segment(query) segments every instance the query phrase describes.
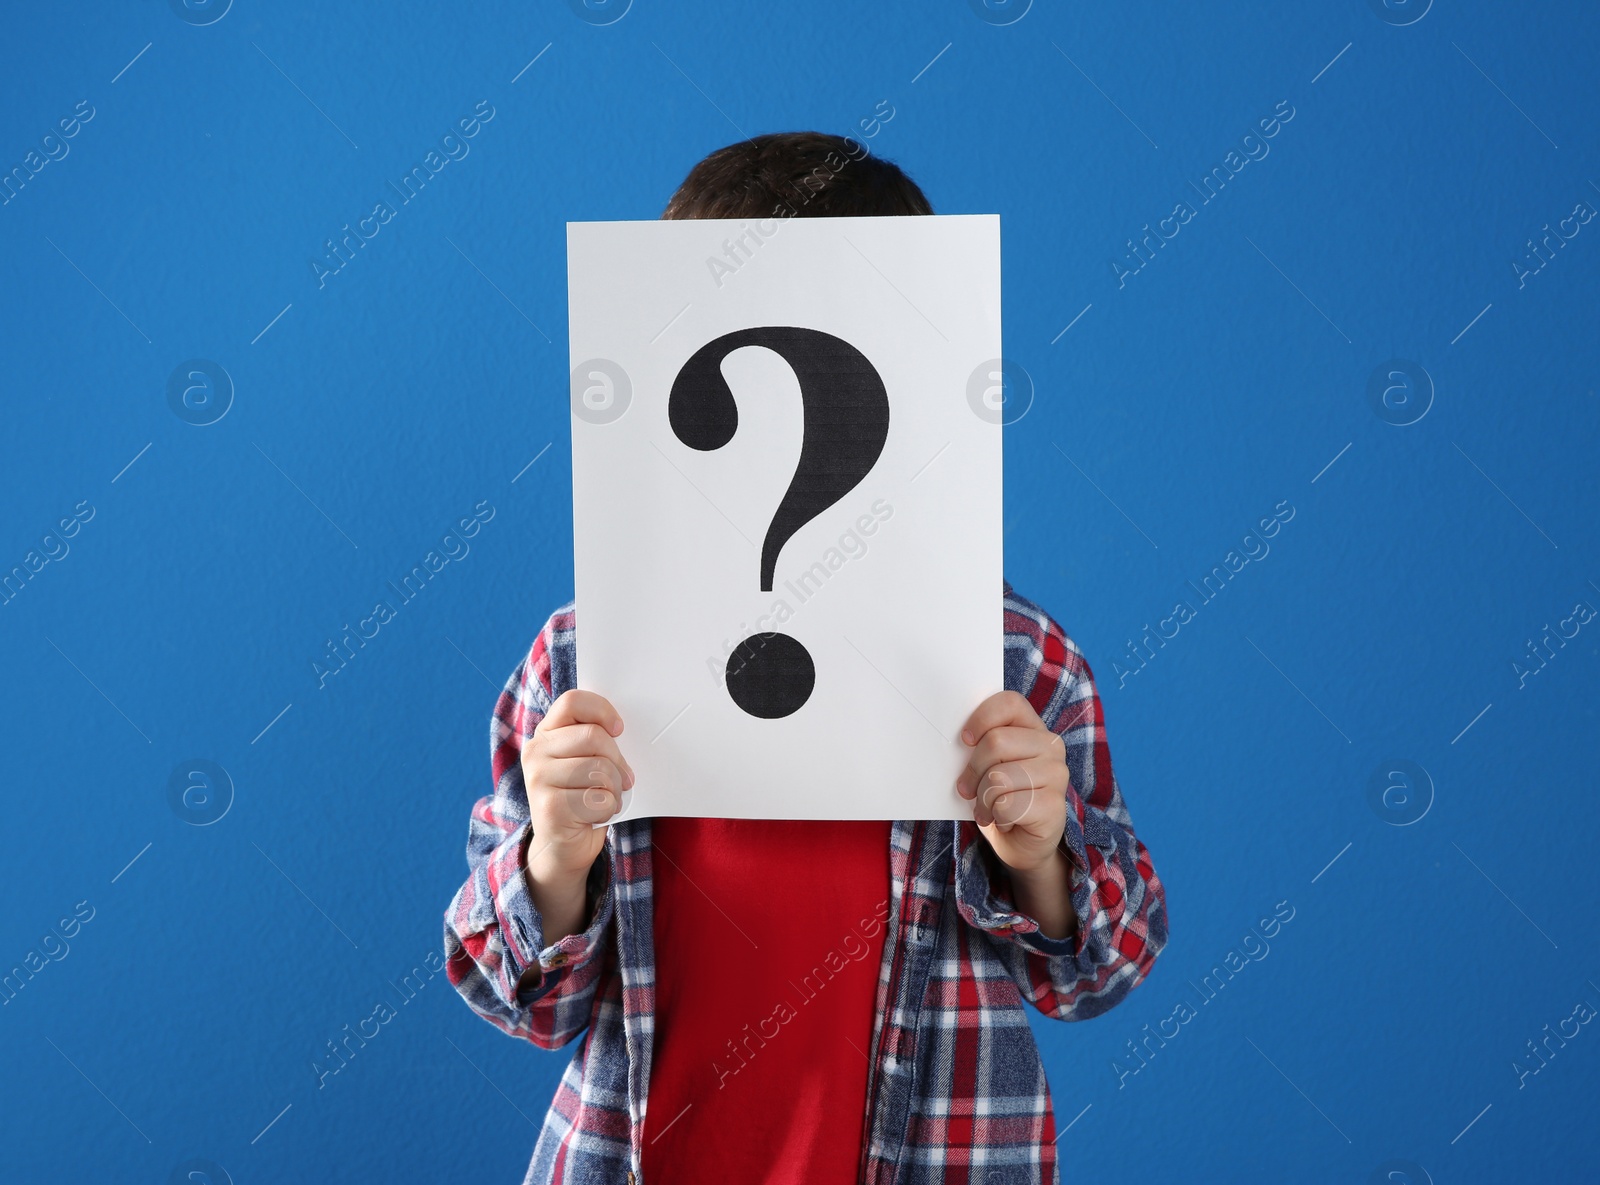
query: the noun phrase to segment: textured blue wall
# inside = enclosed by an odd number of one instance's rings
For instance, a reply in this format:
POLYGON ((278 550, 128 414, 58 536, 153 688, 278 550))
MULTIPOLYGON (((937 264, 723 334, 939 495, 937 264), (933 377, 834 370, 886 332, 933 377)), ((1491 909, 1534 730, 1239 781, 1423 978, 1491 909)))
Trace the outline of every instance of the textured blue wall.
POLYGON ((5 393, 0 569, 24 568, 0 607, 6 757, 0 964, 35 968, 0 994, 6 1179, 162 1181, 192 1157, 221 1164, 234 1181, 517 1181, 565 1056, 518 1045, 474 1017, 426 962, 459 879, 469 805, 489 788, 486 725, 497 688, 571 584, 563 222, 655 216, 690 163, 743 134, 806 127, 855 133, 914 173, 941 211, 1002 213, 1007 353, 1033 376, 1036 402, 1007 435, 1008 576, 1062 619, 1097 668, 1121 785, 1168 890, 1173 939, 1147 983, 1110 1016, 1079 1026, 1039 1023, 1070 1176, 1363 1182, 1385 1161, 1413 1161, 1436 1181, 1575 1180, 1600 1171, 1593 1101, 1600 1084, 1600 968, 1593 854, 1600 583, 1594 474, 1600 203, 1593 6, 1349 0, 1316 5, 926 5, 637 5, 612 25, 586 22, 568 4, 432 6, 238 4, 143 3, 16 6, 0 51, 0 169, 15 170, 0 215, 5 393), (326 645, 475 511, 481 525, 418 596, 319 688, 326 645), (461 119, 492 109, 467 148, 336 269, 321 245, 364 217, 461 119), (386 999, 396 1013, 358 1056, 319 1084, 312 1061, 386 999), (1233 950, 1233 973, 1209 1003, 1194 989, 1233 950), (1238 568, 1208 602, 1189 583, 1238 568), (1293 516, 1268 539, 1246 537, 1277 510, 1293 516), (407 1002, 394 985, 416 967, 426 985, 407 1002))

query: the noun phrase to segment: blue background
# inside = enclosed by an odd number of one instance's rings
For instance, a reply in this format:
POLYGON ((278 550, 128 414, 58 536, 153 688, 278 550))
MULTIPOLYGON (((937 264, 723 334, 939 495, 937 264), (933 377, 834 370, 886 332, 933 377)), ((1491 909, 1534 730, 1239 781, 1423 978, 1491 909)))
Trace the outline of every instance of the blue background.
POLYGON ((1518 1086, 1525 1043, 1600 994, 1593 861, 1598 619, 1522 680, 1527 642, 1600 597, 1594 471, 1600 222, 1590 222, 1518 286, 1525 241, 1600 197, 1594 66, 1600 13, 1587 4, 1341 3, 973 8, 967 4, 638 4, 607 26, 554 1, 469 7, 239 3, 208 26, 143 3, 12 6, 0 58, 0 169, 13 169, 83 99, 96 114, 0 211, 5 395, 0 570, 19 565, 80 501, 94 517, 0 609, 6 756, 0 963, 11 969, 80 901, 94 916, 0 1011, 7 1179, 162 1181, 189 1157, 220 1163, 234 1181, 518 1181, 566 1056, 515 1043, 473 1016, 439 974, 321 1088, 310 1064, 440 944, 440 914, 461 879, 468 808, 490 788, 485 735, 496 690, 572 585, 563 222, 653 217, 697 158, 748 133, 805 128, 852 133, 913 173, 940 212, 1002 214, 1007 355, 1033 375, 1035 403, 1006 434, 1007 572, 1059 617, 1096 667, 1121 785, 1167 888, 1173 939, 1147 982, 1109 1016, 1073 1027, 1038 1019, 1068 1179, 1364 1181, 1384 1161, 1415 1161, 1436 1181, 1574 1180, 1600 1172, 1600 1026, 1589 1025, 1518 1086), (483 99, 497 112, 456 160, 320 289, 309 261, 483 99), (495 517, 323 690, 311 662, 482 500, 495 517), (1295 915, 1223 992, 1122 1084, 1113 1063, 1280 901, 1295 915), (1296 112, 1254 160, 1120 287, 1113 261, 1284 99, 1296 112), (194 357, 219 363, 237 390, 224 418, 199 427, 168 405, 168 375, 194 357), (234 787, 229 813, 207 827, 169 803, 168 777, 193 757, 219 763, 234 787), (1393 357, 1421 366, 1435 391, 1417 423, 1391 424, 1367 398, 1368 376, 1393 357), (1283 501, 1295 516, 1209 605, 1188 590, 1283 501), (1416 763, 1425 816, 1367 794, 1396 758, 1416 763), (1186 597, 1196 616, 1138 665, 1126 648, 1186 597))

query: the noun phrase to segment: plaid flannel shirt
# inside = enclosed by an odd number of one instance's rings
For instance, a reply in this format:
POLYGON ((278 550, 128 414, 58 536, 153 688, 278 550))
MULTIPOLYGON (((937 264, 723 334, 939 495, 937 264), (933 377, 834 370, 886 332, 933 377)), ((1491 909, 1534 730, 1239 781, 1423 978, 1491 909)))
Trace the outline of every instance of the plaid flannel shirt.
MULTIPOLYGON (((879 975, 860 1173, 864 1185, 1002 1184, 1059 1181, 1050 1093, 1021 1001, 1058 1020, 1085 1020, 1109 1010, 1143 979, 1168 937, 1164 895, 1147 851, 1135 836, 1112 771, 1100 702, 1088 663, 1057 622, 1004 585, 1005 687, 1025 695, 1048 728, 1063 736, 1071 783, 1065 835, 1077 929, 1069 939, 1049 939, 1014 905, 1000 863, 972 821, 894 822, 891 834, 891 906, 879 975)), ((523 875, 531 823, 519 752, 557 696, 576 685, 575 616, 571 603, 553 614, 500 695, 490 732, 495 792, 473 807, 467 849, 469 874, 445 914, 444 943, 449 978, 475 1012, 508 1033, 553 1050, 589 1030, 564 1072, 535 1147, 524 1185, 637 1184, 652 1051, 655 967, 652 934, 651 820, 614 823, 590 876, 591 919, 586 929, 548 945, 523 875)), ((770 891, 805 892, 805 885, 782 885, 770 891)))

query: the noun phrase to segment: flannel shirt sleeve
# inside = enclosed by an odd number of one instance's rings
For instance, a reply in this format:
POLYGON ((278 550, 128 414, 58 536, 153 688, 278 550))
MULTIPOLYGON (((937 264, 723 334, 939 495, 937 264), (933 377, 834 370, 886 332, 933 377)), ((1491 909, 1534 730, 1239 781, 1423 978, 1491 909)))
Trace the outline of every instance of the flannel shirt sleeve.
POLYGON ((471 812, 467 850, 469 875, 452 900, 444 917, 444 949, 449 979, 476 1013, 510 1034, 553 1050, 573 1039, 588 1024, 602 970, 613 913, 609 846, 590 872, 588 884, 591 919, 587 929, 546 946, 540 916, 526 884, 527 851, 533 832, 519 752, 560 693, 574 684, 573 615, 569 605, 551 617, 499 697, 490 729, 494 793, 479 800, 471 812))
POLYGON ((1006 584, 1006 687, 1025 695, 1046 726, 1063 737, 1070 780, 1064 841, 1071 859, 1071 899, 1077 919, 1075 934, 1060 940, 1040 934, 1037 921, 1017 910, 1003 866, 972 821, 957 823, 955 870, 957 907, 965 921, 987 934, 1022 994, 1046 1015, 1063 1020, 1086 1020, 1112 1008, 1145 977, 1168 938, 1164 891, 1145 846, 1136 837, 1112 769, 1101 703, 1088 662, 1065 631, 1037 606, 1015 594, 1006 584))

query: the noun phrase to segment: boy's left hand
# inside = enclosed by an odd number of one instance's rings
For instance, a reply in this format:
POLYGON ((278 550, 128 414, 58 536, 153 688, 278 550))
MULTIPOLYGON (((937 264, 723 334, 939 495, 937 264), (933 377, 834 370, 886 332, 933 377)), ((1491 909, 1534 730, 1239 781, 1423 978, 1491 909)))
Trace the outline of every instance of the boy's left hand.
POLYGON ((1063 738, 1046 727, 1024 695, 1005 690, 984 700, 968 719, 962 731, 962 742, 970 747, 968 764, 957 780, 957 793, 973 802, 973 818, 996 854, 1009 868, 1024 873, 1037 872, 1054 862, 1065 831, 1066 791, 1070 783, 1063 738))

